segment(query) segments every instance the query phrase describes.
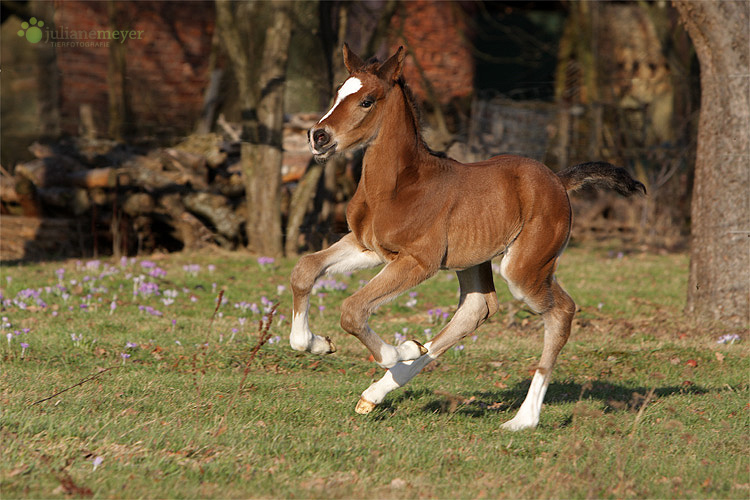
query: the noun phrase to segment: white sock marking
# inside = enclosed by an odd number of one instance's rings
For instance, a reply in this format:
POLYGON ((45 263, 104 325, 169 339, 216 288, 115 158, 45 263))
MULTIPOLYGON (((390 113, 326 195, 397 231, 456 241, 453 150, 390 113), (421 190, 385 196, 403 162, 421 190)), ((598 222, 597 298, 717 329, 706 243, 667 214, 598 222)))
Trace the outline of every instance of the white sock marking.
POLYGON ((308 326, 307 313, 297 313, 293 315, 290 337, 290 344, 293 349, 300 351, 304 351, 309 349, 313 335, 308 326))
POLYGON ((351 77, 344 82, 344 83, 338 91, 336 99, 333 105, 325 115, 319 120, 318 124, 319 124, 331 115, 335 108, 347 97, 355 93, 361 89, 363 85, 359 78, 351 77))
MULTIPOLYGON (((421 356, 418 360, 400 362, 390 368, 382 378, 374 383, 362 393, 362 397, 368 401, 379 405, 384 399, 387 394, 393 390, 404 386, 428 364, 435 359, 434 354, 428 352, 428 354, 421 356)), ((428 342, 424 346, 429 350, 432 342, 428 342)))
POLYGON ((536 371, 532 380, 528 393, 517 414, 513 419, 505 423, 502 427, 506 429, 515 431, 527 428, 533 428, 537 426, 539 421, 542 405, 546 392, 549 380, 545 381, 545 377, 538 371, 536 371))

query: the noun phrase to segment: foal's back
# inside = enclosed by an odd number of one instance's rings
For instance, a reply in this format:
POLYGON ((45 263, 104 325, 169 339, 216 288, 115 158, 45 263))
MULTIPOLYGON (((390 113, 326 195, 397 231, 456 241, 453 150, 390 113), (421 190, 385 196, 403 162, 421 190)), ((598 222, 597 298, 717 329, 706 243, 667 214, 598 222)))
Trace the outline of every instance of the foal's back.
POLYGON ((567 240, 570 224, 571 213, 566 189, 555 174, 540 162, 527 158, 511 155, 500 155, 481 162, 466 164, 446 159, 445 180, 451 184, 450 195, 446 202, 451 204, 448 232, 448 255, 444 268, 464 268, 482 259, 486 260, 502 253, 518 236, 523 230, 545 228, 539 235, 545 246, 562 248, 567 240), (460 253, 452 249, 462 248, 460 253))

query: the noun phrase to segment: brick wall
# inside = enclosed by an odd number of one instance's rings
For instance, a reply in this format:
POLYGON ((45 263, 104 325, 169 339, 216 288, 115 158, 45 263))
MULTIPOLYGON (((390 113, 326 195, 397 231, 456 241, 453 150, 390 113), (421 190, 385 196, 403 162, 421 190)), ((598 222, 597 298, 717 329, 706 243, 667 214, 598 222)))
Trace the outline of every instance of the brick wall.
POLYGON ((465 42, 467 27, 465 20, 465 13, 457 2, 419 0, 404 2, 392 19, 393 36, 392 45, 394 51, 399 45, 405 45, 412 57, 407 57, 404 70, 404 77, 417 98, 423 101, 428 99, 422 76, 414 60, 418 62, 427 80, 431 82, 436 98, 444 105, 455 99, 469 96, 473 93, 475 71, 474 60, 469 44, 465 42))
MULTIPOLYGON (((142 31, 141 39, 127 39, 124 43, 126 63, 126 100, 130 117, 129 129, 140 135, 163 132, 168 134, 189 132, 193 129, 203 103, 203 94, 209 80, 208 65, 214 28, 215 8, 213 1, 187 2, 117 2, 116 29, 142 31)), ((466 26, 462 9, 457 2, 448 2, 419 0, 403 4, 393 19, 392 48, 405 44, 409 52, 418 61, 442 105, 472 94, 474 80, 474 64, 469 45, 464 42, 466 26)), ((110 48, 91 46, 58 46, 57 63, 61 78, 60 82, 61 130, 75 135, 79 130, 81 104, 90 104, 93 110, 95 123, 101 135, 106 135, 108 128, 108 95, 107 74, 110 48)), ((107 1, 66 0, 57 3, 54 23, 57 30, 66 29, 70 31, 111 30, 107 1)), ((408 56, 404 72, 406 78, 418 99, 428 101, 422 78, 412 58, 408 56)))
MULTIPOLYGON (((128 126, 141 134, 163 131, 186 132, 193 128, 203 103, 203 93, 208 81, 208 63, 214 26, 214 2, 118 2, 115 27, 120 30, 136 30, 141 38, 127 39, 124 43, 126 66, 126 100, 132 122, 128 126)), ((81 104, 90 104, 93 109, 95 122, 100 133, 106 133, 108 121, 108 92, 107 79, 109 48, 98 46, 73 46, 61 44, 57 49, 57 62, 61 77, 61 129, 74 135, 79 130, 79 112, 81 104)), ((110 30, 108 2, 68 1, 56 3, 55 26, 58 32, 66 28, 70 31, 110 30)), ((121 43, 113 39, 110 44, 121 43)))

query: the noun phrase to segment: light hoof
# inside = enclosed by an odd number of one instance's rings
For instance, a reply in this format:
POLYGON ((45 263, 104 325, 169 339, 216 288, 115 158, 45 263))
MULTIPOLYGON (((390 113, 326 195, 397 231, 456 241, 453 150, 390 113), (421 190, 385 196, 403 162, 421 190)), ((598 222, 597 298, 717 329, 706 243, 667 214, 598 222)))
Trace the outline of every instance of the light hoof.
POLYGON ((355 412, 363 415, 368 414, 374 410, 377 405, 367 400, 362 397, 361 396, 355 408, 355 412))
POLYGON ((303 350, 315 354, 324 355, 331 354, 337 351, 337 349, 333 341, 328 337, 323 337, 313 334, 311 340, 307 343, 301 349, 292 344, 292 347, 298 350, 303 350))
POLYGON ((428 349, 418 341, 412 339, 412 343, 413 341, 417 346, 420 352, 420 356, 425 355, 428 353, 428 349))
POLYGON ((327 353, 325 354, 332 354, 336 352, 337 348, 335 344, 331 338, 327 336, 326 335, 325 339, 328 344, 329 348, 327 353))

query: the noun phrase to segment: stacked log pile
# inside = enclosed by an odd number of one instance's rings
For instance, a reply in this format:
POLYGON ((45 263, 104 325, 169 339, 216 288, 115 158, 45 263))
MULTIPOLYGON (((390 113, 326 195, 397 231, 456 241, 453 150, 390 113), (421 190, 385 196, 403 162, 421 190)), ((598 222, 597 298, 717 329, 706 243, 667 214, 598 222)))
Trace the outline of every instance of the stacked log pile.
MULTIPOLYGON (((172 147, 146 148, 95 139, 73 138, 51 145, 34 144, 29 148, 35 159, 17 165, 12 169, 0 168, 0 261, 60 256, 131 255, 156 251, 192 250, 214 245, 234 249, 246 245, 245 226, 248 210, 240 162, 240 136, 238 128, 220 118, 217 122, 223 133, 192 135, 172 147)), ((329 237, 346 231, 345 207, 357 184, 356 157, 334 161, 323 174, 322 167, 311 162, 306 133, 317 119, 317 115, 293 115, 287 121, 284 132, 282 216, 287 228, 286 253, 293 256, 300 248, 317 249, 330 243, 329 237)), ((643 203, 625 202, 610 194, 573 197, 576 227, 573 233, 577 240, 617 238, 631 242, 643 240, 643 203)), ((464 161, 475 160, 468 144, 456 144, 448 151, 451 156, 464 161)))
MULTIPOLYGON (((247 212, 244 185, 239 161, 240 147, 238 129, 222 121, 223 134, 191 135, 175 146, 150 149, 124 145, 105 140, 70 139, 51 145, 34 144, 29 148, 36 159, 16 165, 11 171, 0 167, 0 259, 5 260, 57 256, 108 254, 130 254, 160 250, 196 249, 209 245, 236 248, 245 244, 244 226, 247 212)), ((304 173, 311 159, 305 133, 317 117, 309 115, 295 115, 289 119, 284 132, 284 155, 282 174, 286 190, 291 189, 304 173)))

